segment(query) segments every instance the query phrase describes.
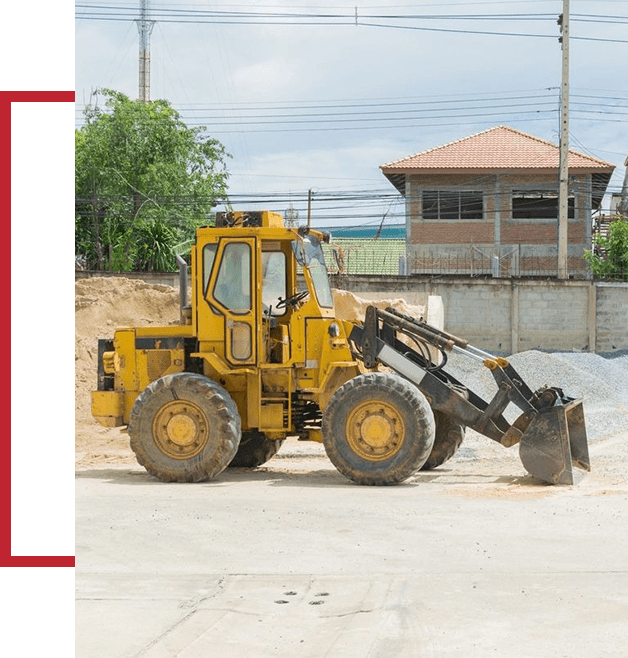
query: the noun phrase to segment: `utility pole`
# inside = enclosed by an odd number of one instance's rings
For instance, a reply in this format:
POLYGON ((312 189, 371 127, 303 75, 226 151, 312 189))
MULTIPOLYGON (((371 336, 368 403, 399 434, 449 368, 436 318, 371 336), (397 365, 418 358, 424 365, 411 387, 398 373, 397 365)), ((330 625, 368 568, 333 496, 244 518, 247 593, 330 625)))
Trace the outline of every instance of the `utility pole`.
POLYGON ((139 35, 139 84, 138 99, 146 103, 150 101, 150 36, 155 22, 148 19, 148 0, 140 0, 140 17, 137 22, 139 35))
POLYGON ((628 157, 624 161, 625 170, 624 179, 620 198, 620 202, 618 206, 618 213, 624 217, 628 217, 628 157))
POLYGON ((311 187, 308 191, 308 195, 307 216, 307 226, 308 230, 309 230, 311 226, 311 222, 312 200, 312 189, 311 187))
POLYGON ((562 45, 562 74, 561 97, 561 126, 560 149, 559 195, 558 240, 558 249, 557 272, 558 279, 568 279, 568 212, 569 178, 568 162, 569 156, 569 0, 563 0, 563 12, 558 20, 562 35, 559 40, 562 45))

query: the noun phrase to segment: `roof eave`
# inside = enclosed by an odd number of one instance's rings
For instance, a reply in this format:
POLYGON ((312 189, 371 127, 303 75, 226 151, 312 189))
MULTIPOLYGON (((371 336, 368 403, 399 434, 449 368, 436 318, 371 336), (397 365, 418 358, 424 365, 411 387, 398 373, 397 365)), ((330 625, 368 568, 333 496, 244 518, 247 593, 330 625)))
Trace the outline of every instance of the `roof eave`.
MULTIPOLYGON (((569 169, 569 175, 582 174, 592 174, 598 180, 592 191, 593 205, 599 207, 603 198, 615 167, 606 168, 573 168, 569 169)), ((431 174, 436 175, 451 174, 449 175, 502 173, 528 173, 532 172, 540 174, 558 175, 558 168, 537 169, 522 168, 509 170, 489 169, 446 169, 420 170, 423 175, 431 174)), ((408 170, 403 170, 381 166, 382 172, 393 186, 397 189, 400 194, 405 197, 406 187, 406 174, 415 174, 419 173, 416 169, 408 170)))
MULTIPOLYGON (((385 176, 396 175, 437 175, 450 174, 454 175, 475 174, 513 174, 522 173, 549 174, 553 175, 558 173, 558 167, 529 167, 507 168, 453 167, 430 168, 410 167, 395 167, 379 166, 385 176)), ((569 175, 584 174, 606 174, 611 175, 616 167, 569 167, 569 175)))

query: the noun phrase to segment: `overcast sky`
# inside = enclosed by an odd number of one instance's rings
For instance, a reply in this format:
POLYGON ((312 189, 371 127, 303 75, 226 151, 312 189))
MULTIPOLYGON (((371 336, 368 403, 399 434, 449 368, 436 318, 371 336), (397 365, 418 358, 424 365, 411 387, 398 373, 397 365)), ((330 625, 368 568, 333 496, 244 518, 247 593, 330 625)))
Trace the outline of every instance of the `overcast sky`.
MULTIPOLYGON (((395 191, 378 166, 498 125, 507 125, 555 143, 559 142, 559 94, 561 82, 561 50, 557 20, 563 6, 562 0, 421 2, 357 5, 344 7, 325 0, 314 5, 302 1, 219 4, 178 0, 166 3, 148 0, 151 20, 151 99, 167 98, 190 125, 204 124, 234 157, 229 161, 231 196, 236 207, 249 207, 252 201, 270 193, 264 205, 283 212, 291 202, 303 213, 308 188, 314 189, 314 216, 318 225, 360 224, 403 221, 403 205, 390 196, 395 191), (348 206, 325 198, 355 194, 359 198, 348 206)), ((628 154, 628 0, 571 0, 570 80, 571 88, 571 148, 618 165, 610 187, 619 192, 624 176, 623 162, 628 154)), ((132 2, 83 0, 76 5, 76 63, 77 125, 81 125, 83 104, 96 101, 91 92, 107 86, 138 98, 138 30, 139 0, 132 2)))

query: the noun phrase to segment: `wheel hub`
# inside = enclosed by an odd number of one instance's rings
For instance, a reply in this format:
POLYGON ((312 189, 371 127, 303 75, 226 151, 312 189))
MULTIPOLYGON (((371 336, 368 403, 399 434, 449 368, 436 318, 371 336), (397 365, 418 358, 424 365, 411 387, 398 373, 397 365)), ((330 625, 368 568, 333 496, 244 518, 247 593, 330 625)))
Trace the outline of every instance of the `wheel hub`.
POLYGON ((394 406, 387 403, 374 400, 369 400, 359 405, 349 414, 346 424, 346 436, 352 450, 362 458, 371 461, 381 461, 391 458, 401 448, 405 434, 405 426, 401 416, 394 406))
POLYGON ((156 444, 163 453, 173 458, 183 460, 191 458, 200 453, 207 444, 209 437, 209 425, 203 411, 195 404, 186 400, 175 400, 163 406, 155 416, 153 428, 153 434, 156 444))

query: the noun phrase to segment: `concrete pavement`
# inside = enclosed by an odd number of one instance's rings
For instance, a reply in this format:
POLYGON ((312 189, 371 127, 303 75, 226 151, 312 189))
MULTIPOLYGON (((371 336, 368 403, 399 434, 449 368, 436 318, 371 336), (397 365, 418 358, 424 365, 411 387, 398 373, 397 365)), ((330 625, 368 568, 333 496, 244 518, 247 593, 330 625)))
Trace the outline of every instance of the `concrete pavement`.
POLYGON ((229 470, 213 482, 194 485, 157 483, 137 465, 97 465, 77 471, 76 657, 180 658, 411 657, 559 656, 589 658, 624 655, 628 640, 627 478, 617 460, 625 462, 627 440, 615 440, 599 447, 599 468, 575 487, 550 487, 525 476, 516 456, 500 447, 467 441, 468 448, 442 467, 397 487, 360 487, 345 480, 326 459, 320 445, 286 444, 278 456, 257 471, 229 470))

